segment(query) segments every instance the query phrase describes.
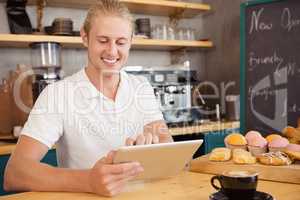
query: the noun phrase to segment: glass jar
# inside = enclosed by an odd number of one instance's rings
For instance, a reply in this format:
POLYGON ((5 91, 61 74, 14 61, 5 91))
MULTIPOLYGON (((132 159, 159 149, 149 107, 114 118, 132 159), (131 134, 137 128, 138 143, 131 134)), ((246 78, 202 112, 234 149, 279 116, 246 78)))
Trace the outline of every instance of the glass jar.
POLYGON ((53 42, 35 42, 37 43, 32 43, 30 44, 31 50, 31 59, 32 67, 34 68, 38 68, 57 67, 61 67, 61 47, 59 43, 53 42))

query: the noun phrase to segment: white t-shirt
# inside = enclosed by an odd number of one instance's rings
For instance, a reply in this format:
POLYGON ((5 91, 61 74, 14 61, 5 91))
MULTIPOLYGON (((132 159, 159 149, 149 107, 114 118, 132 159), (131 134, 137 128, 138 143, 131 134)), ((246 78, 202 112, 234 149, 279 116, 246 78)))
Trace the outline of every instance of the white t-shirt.
POLYGON ((121 78, 116 97, 114 101, 106 97, 95 88, 89 80, 83 68, 82 70, 73 75, 46 87, 39 96, 25 124, 21 134, 31 137, 46 145, 50 148, 56 143, 58 163, 59 167, 65 167, 77 169, 91 168, 95 162, 104 156, 110 151, 124 145, 127 137, 136 137, 136 135, 143 133, 143 126, 151 122, 158 120, 164 120, 153 92, 153 89, 149 82, 144 78, 128 74, 125 72, 120 72, 121 78))

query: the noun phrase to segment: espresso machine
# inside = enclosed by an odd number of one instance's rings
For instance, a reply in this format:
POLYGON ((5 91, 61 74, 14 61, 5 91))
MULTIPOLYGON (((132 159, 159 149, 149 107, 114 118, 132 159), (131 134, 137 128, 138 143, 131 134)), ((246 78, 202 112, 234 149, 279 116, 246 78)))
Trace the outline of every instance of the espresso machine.
POLYGON ((192 114, 192 105, 191 100, 192 82, 196 81, 195 74, 196 76, 196 71, 192 71, 188 68, 178 68, 162 67, 157 68, 141 68, 137 70, 128 69, 124 68, 126 72, 140 76, 146 77, 151 84, 154 90, 154 93, 159 104, 165 120, 168 125, 176 124, 181 123, 187 123, 195 120, 192 114))

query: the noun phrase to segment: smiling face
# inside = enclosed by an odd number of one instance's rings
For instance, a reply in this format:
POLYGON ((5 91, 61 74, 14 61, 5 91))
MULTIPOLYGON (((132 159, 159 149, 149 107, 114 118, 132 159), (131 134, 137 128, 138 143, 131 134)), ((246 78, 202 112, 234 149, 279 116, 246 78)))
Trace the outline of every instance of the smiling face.
POLYGON ((116 72, 120 71, 120 70, 126 62, 128 58, 129 52, 131 46, 132 30, 130 21, 126 19, 116 16, 102 15, 98 15, 92 19, 91 28, 88 34, 81 30, 81 34, 83 41, 84 45, 88 48, 88 67, 99 72, 103 74, 107 73, 116 72))

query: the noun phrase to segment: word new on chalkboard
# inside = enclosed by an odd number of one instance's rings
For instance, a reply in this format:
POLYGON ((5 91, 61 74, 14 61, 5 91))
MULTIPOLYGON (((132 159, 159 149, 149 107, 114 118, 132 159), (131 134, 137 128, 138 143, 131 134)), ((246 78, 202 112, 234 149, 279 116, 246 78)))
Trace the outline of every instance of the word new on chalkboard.
POLYGON ((260 0, 258 1, 250 1, 241 5, 241 89, 241 128, 243 132, 250 130, 256 130, 266 135, 272 133, 279 132, 288 125, 297 127, 297 121, 300 116, 300 0, 260 0))

